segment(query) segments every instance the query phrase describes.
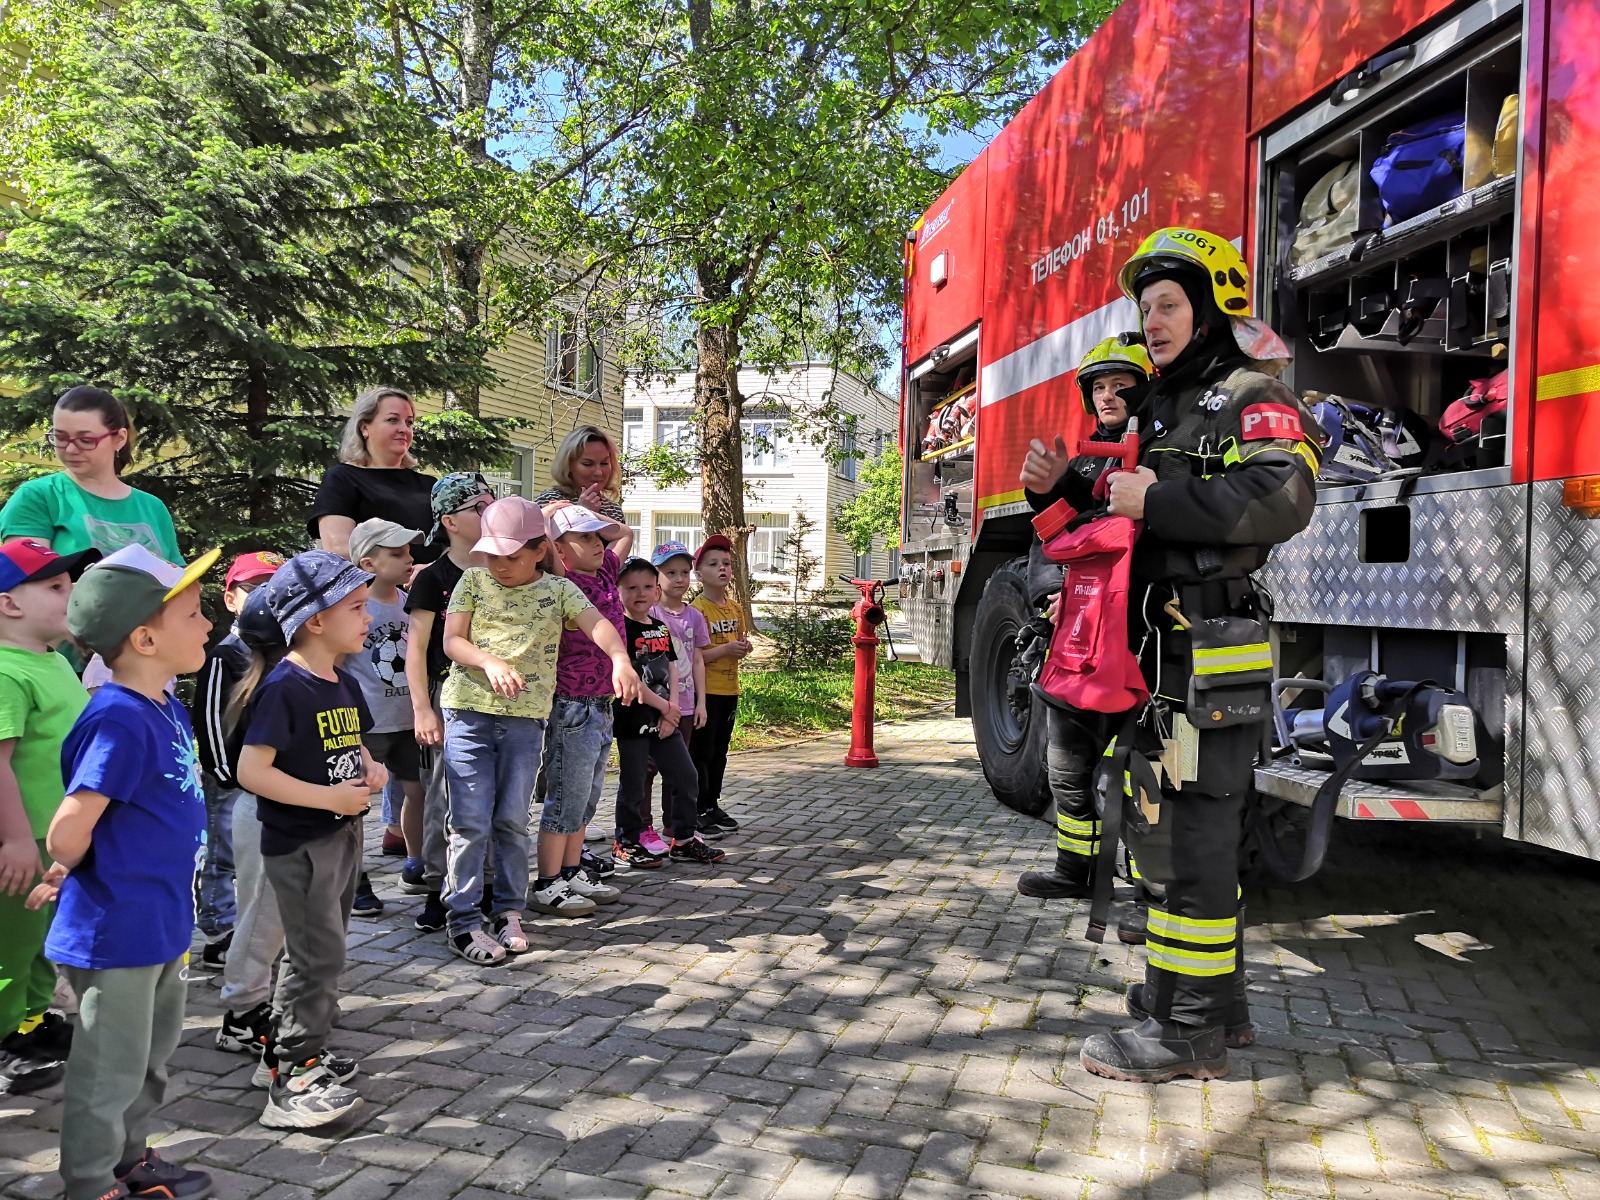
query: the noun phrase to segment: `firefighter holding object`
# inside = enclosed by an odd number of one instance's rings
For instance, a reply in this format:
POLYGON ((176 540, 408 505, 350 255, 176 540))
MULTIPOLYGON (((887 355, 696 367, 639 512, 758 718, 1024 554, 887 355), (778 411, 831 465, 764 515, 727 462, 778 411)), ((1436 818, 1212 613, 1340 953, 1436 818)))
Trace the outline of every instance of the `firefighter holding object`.
POLYGON ((1130 987, 1126 1004, 1138 1027, 1088 1038, 1080 1060, 1093 1074, 1134 1081, 1221 1077, 1228 1070, 1227 1047, 1251 1041, 1240 940, 1238 854, 1257 755, 1270 714, 1271 658, 1265 623, 1270 615, 1248 576, 1265 563, 1272 548, 1304 529, 1313 513, 1319 452, 1314 423, 1296 396, 1276 378, 1289 359, 1282 339, 1250 314, 1247 265, 1229 241, 1207 231, 1168 227, 1149 236, 1120 272, 1121 289, 1138 304, 1147 348, 1160 376, 1127 394, 1141 415, 1139 468, 1109 477, 1109 511, 1145 523, 1132 552, 1129 627, 1153 701, 1137 718, 1123 725, 1098 776, 1106 804, 1124 803, 1129 849, 1146 877, 1164 892, 1148 913, 1146 982, 1130 987))
MULTIPOLYGON (((1122 718, 1118 715, 1080 711, 1051 700, 1047 713, 1047 777, 1057 811, 1056 864, 1050 872, 1026 872, 1017 883, 1019 893, 1032 897, 1085 899, 1092 895, 1101 826, 1092 789, 1093 771, 1122 718)), ((1145 347, 1112 336, 1095 345, 1079 363, 1076 379, 1085 412, 1097 422, 1092 440, 1111 443, 1122 436, 1131 414, 1123 391, 1147 382, 1155 371, 1145 347)), ((1060 498, 1082 513, 1098 504, 1094 491, 1098 480, 1118 460, 1090 455, 1069 456, 1065 441, 1058 436, 1053 448, 1035 439, 1020 474, 1031 506, 1041 512, 1060 498)), ((1028 582, 1031 603, 1038 607, 1061 590, 1062 567, 1047 559, 1037 537, 1030 550, 1028 582)), ((1032 665, 1041 659, 1051 630, 1047 618, 1038 618, 1019 635, 1019 661, 1032 665), (1026 637, 1033 646, 1020 645, 1026 637)), ((1142 891, 1133 911, 1118 924, 1118 937, 1128 944, 1144 942, 1145 900, 1142 891)))

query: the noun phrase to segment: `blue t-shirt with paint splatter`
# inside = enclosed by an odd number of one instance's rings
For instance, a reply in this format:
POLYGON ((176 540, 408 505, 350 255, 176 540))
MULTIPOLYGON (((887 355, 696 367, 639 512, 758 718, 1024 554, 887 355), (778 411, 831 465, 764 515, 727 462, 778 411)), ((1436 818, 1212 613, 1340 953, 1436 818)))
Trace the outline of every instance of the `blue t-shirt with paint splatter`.
POLYGON ((67 795, 86 790, 106 796, 109 802, 94 827, 86 858, 66 876, 45 947, 45 956, 58 963, 88 969, 145 967, 173 962, 189 950, 194 920, 192 881, 205 840, 205 808, 192 729, 185 708, 169 695, 164 704, 112 682, 98 688, 62 745, 62 774, 67 795))

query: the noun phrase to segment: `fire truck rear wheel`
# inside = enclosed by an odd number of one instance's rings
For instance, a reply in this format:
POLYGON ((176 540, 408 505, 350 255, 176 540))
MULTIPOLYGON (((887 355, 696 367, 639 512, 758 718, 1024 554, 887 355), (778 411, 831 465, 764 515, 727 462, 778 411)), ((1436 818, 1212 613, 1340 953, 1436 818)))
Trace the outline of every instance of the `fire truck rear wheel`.
POLYGON ((1046 774, 1046 720, 1043 703, 1035 697, 1028 707, 1013 705, 1010 672, 1015 654, 1014 640, 1019 629, 1033 617, 1026 588, 1026 559, 1017 559, 997 569, 987 582, 976 612, 970 662, 970 677, 974 734, 985 777, 999 802, 1028 816, 1042 817, 1052 804, 1046 774))

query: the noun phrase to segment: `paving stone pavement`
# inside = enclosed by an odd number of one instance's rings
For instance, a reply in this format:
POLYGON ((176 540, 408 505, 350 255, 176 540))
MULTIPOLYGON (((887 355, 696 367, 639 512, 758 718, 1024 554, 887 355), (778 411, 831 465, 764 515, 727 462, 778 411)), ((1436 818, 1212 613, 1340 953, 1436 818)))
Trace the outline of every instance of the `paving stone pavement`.
MULTIPOLYGON (((1084 943, 1082 907, 1019 897, 1014 878, 1052 855, 1047 827, 997 808, 984 787, 967 722, 935 717, 880 729, 878 771, 845 769, 838 738, 736 757, 729 805, 745 822, 724 866, 621 877, 627 900, 592 921, 531 921, 533 950, 505 968, 473 968, 410 927, 417 901, 398 892, 397 860, 368 857, 390 912, 353 925, 336 1048, 360 1056, 365 1107, 349 1127, 304 1134, 263 1129, 246 1059, 215 1050, 216 981, 196 979, 160 1149, 212 1171, 222 1198, 366 1200, 499 1197, 944 1198, 1524 1198, 1600 1198, 1599 868, 1447 829, 1341 825, 1330 865, 1314 883, 1252 896, 1247 944, 1258 1045, 1235 1055, 1230 1079, 1149 1087, 1096 1080, 1076 1064, 1086 1034, 1121 1025, 1121 989, 1142 971, 1142 951, 1084 943)), ((12 1197, 54 1197, 59 1088, 35 1097, 0 1097, 0 1192, 12 1197)))

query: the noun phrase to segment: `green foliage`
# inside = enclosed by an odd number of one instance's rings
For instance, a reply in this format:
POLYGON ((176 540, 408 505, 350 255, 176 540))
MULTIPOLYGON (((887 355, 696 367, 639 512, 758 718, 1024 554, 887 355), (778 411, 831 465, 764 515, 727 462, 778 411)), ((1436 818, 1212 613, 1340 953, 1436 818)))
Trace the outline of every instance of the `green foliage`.
MULTIPOLYGON (((60 391, 83 381, 108 386, 130 405, 140 437, 143 467, 130 480, 167 500, 189 550, 214 543, 299 545, 315 481, 333 460, 343 406, 365 387, 388 382, 417 393, 475 387, 489 379, 480 340, 448 331, 460 302, 446 273, 428 268, 442 220, 407 170, 414 153, 439 138, 436 130, 375 80, 345 0, 129 0, 110 9, 53 0, 33 0, 0 9, 0 39, 42 48, 4 103, 4 149, 32 206, 0 214, 0 367, 25 389, 0 415, 0 432, 19 433, 41 425, 60 391)), ((499 429, 447 420, 425 427, 423 450, 435 466, 472 465, 506 452, 499 429)))
POLYGON ((784 669, 821 666, 838 659, 850 649, 854 626, 838 608, 826 602, 824 589, 815 587, 812 582, 821 563, 808 544, 817 524, 801 509, 791 515, 789 533, 782 545, 783 560, 790 574, 785 607, 768 614, 770 632, 784 669))
MULTIPOLYGON (((842 658, 825 667, 795 670, 745 667, 741 673, 741 695, 732 748, 752 749, 794 739, 849 729, 853 710, 853 659, 842 658)), ((954 677, 948 670, 923 663, 887 660, 879 655, 875 713, 879 721, 907 718, 947 706, 954 693, 954 677)))
POLYGON ((625 452, 623 456, 623 481, 625 486, 639 480, 647 480, 658 488, 681 487, 689 483, 698 463, 692 449, 675 444, 654 442, 642 450, 625 452))
POLYGON ((835 516, 835 526, 859 556, 870 553, 875 539, 881 537, 886 548, 898 548, 900 541, 903 477, 903 457, 897 446, 890 444, 880 454, 861 463, 857 477, 862 489, 856 498, 838 506, 835 516))

